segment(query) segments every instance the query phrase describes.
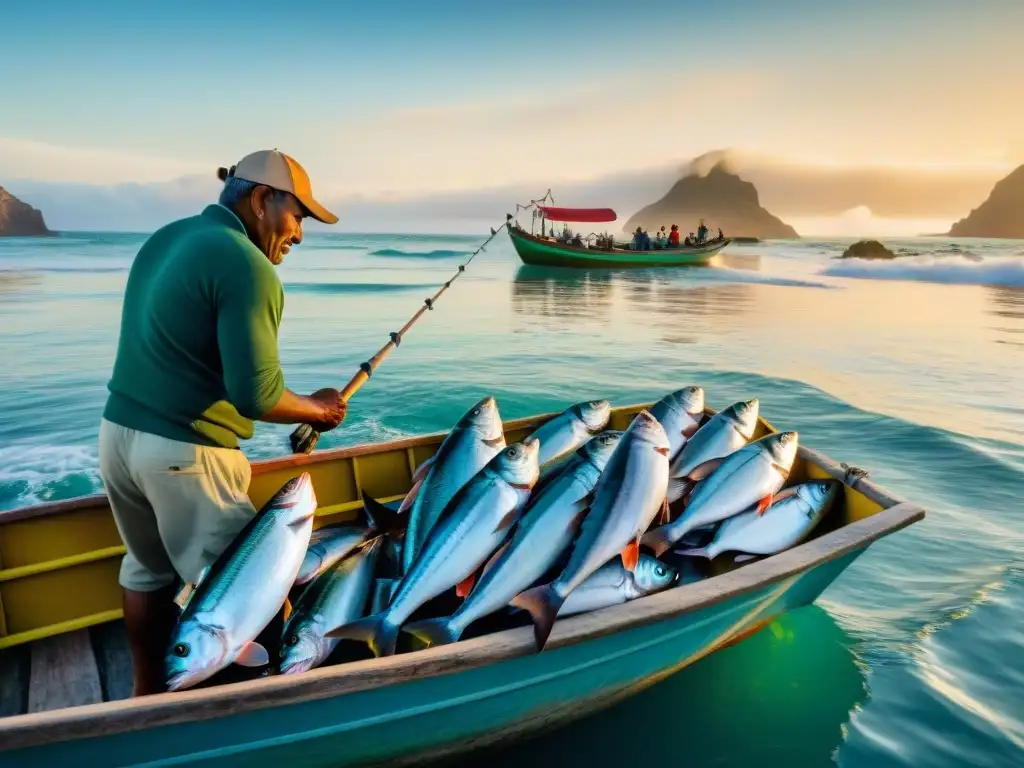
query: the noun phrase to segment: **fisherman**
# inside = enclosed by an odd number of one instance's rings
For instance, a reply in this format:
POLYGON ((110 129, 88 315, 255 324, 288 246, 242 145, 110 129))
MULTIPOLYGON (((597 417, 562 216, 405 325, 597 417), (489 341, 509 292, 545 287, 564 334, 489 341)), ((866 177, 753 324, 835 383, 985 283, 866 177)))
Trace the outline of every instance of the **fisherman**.
POLYGON ((708 231, 707 225, 706 227, 703 219, 700 219, 699 227, 697 231, 697 244, 705 244, 708 231))
POLYGON ((321 433, 337 427, 346 417, 346 405, 337 389, 325 388, 303 397, 286 388, 278 354, 278 330, 283 308, 283 288, 274 268, 302 237, 302 219, 308 216, 332 225, 338 219, 313 198, 308 174, 294 159, 276 150, 251 153, 217 175, 224 183, 217 205, 212 203, 199 214, 170 223, 148 237, 135 258, 127 279, 117 352, 99 434, 100 472, 126 552, 120 570, 125 624, 133 658, 135 697, 165 691, 164 660, 178 612, 174 599, 179 580, 193 585, 257 511, 247 495, 252 470, 238 440, 251 438, 255 420, 280 424, 308 423, 321 433))
POLYGON ((718 238, 716 238, 720 241, 724 239, 724 235, 722 230, 719 226, 718 231, 718 238))
POLYGON ((672 223, 669 237, 669 241, 670 247, 679 247, 680 243, 680 235, 678 225, 672 223))
POLYGON ((641 226, 638 226, 635 231, 632 241, 632 249, 638 251, 643 249, 643 231, 641 226))

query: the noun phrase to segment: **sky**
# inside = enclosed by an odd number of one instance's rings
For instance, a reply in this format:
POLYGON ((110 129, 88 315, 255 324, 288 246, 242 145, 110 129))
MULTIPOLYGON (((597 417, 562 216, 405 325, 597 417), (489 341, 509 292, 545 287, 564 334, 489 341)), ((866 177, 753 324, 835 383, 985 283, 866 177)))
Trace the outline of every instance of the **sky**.
MULTIPOLYGON (((278 147, 306 165, 318 195, 341 200, 394 201, 509 187, 537 188, 600 180, 643 169, 681 168, 696 155, 724 147, 762 158, 762 166, 810 168, 839 177, 864 168, 897 173, 998 178, 1024 162, 1024 56, 1018 44, 1024 9, 1021 0, 908 0, 858 3, 655 0, 567 2, 308 2, 296 5, 255 0, 211 3, 67 2, 36 0, 5 7, 0 37, 0 184, 58 195, 99 185, 110 195, 123 185, 189 185, 181 179, 205 177, 256 148, 278 147)), ((876 218, 865 199, 841 210, 813 211, 799 205, 776 214, 858 223, 876 218)), ((909 211, 886 217, 916 222, 956 220, 963 213, 909 211)))

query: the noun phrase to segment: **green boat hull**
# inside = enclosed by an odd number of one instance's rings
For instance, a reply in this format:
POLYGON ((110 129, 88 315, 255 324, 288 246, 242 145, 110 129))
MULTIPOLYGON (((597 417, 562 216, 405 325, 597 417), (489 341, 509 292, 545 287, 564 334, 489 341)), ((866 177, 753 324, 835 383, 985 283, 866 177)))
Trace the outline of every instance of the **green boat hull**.
POLYGON ((523 263, 533 266, 583 268, 610 268, 690 266, 706 265, 715 255, 730 243, 730 239, 712 242, 700 247, 684 247, 645 251, 634 251, 622 250, 606 251, 573 246, 542 240, 519 230, 510 227, 508 231, 512 244, 523 263))
MULTIPOLYGON (((12 751, 0 751, 0 764, 7 766, 187 766, 275 768, 415 764, 428 759, 455 754, 567 722, 614 703, 653 684, 785 612, 809 604, 864 550, 860 548, 813 568, 703 608, 578 643, 447 674, 404 681, 352 693, 224 715, 199 710, 193 721, 155 727, 140 724, 137 730, 78 738, 12 751)), ((505 633, 530 633, 529 627, 505 633)))

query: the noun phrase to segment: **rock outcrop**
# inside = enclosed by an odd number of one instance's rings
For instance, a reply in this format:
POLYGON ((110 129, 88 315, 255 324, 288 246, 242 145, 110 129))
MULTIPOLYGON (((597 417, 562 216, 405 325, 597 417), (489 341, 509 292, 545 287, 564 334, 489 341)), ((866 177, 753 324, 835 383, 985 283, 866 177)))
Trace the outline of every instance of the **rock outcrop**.
POLYGON ((885 260, 897 258, 897 254, 894 253, 878 241, 874 240, 862 240, 847 248, 840 258, 846 259, 855 258, 873 260, 881 259, 885 260))
POLYGON ((722 164, 717 164, 705 176, 693 172, 679 180, 663 198, 641 210, 629 219, 624 228, 625 233, 632 232, 639 226, 646 228, 652 234, 663 225, 667 228, 672 224, 678 224, 683 236, 696 231, 702 217, 709 230, 709 237, 715 237, 719 227, 727 237, 768 238, 795 238, 799 236, 794 229, 761 207, 757 190, 753 184, 726 170, 722 164))
POLYGON ((41 212, 10 194, 4 188, 0 186, 0 237, 7 236, 46 236, 55 234, 47 228, 41 212))
POLYGON ((949 235, 955 237, 974 237, 1024 239, 1024 166, 1021 166, 1006 177, 995 184, 987 200, 977 208, 973 209, 969 215, 952 226, 949 235))

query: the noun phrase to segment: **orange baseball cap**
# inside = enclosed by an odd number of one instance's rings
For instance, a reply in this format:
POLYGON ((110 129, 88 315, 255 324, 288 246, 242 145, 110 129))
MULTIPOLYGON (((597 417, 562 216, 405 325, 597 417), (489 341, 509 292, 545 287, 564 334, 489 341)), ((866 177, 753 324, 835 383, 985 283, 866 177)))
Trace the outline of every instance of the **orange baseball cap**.
POLYGON ((305 169, 293 158, 275 149, 258 151, 247 155, 230 169, 221 168, 218 175, 222 179, 232 176, 293 194, 308 211, 312 217, 324 223, 335 224, 339 218, 314 199, 308 174, 305 169))

